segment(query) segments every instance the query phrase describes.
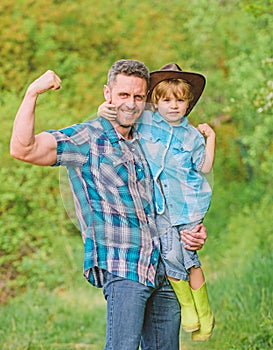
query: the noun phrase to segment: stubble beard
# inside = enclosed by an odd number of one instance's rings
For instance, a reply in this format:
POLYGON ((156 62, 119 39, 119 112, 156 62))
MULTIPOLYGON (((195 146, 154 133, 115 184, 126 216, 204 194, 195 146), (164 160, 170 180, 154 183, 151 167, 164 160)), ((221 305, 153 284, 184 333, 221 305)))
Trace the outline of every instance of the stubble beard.
MULTIPOLYGON (((121 106, 117 108, 117 117, 115 121, 117 124, 123 128, 130 128, 135 124, 141 113, 141 111, 137 108, 135 107, 131 109, 126 108, 125 110, 123 107, 123 105, 121 105, 121 106), (126 115, 125 117, 122 115, 127 113, 125 112, 130 112, 134 114, 133 121, 130 121, 132 122, 126 120, 126 115)), ((129 116, 128 118, 130 118, 129 116)))

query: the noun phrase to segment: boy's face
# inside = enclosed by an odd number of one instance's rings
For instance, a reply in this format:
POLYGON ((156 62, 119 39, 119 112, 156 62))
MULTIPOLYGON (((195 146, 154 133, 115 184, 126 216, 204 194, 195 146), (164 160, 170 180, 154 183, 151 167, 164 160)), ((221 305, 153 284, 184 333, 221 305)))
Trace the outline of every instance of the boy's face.
POLYGON ((186 112, 188 107, 188 101, 176 97, 172 94, 167 96, 166 96, 159 99, 157 103, 158 112, 160 113, 162 117, 172 125, 176 125, 180 124, 185 115, 186 112))

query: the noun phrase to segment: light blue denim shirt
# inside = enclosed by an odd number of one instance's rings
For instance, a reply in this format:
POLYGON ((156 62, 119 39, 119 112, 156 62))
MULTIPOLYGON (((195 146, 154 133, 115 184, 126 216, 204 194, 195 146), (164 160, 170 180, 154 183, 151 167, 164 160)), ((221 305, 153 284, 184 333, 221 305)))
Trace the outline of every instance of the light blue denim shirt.
POLYGON ((210 205, 212 191, 210 185, 201 171, 205 156, 205 139, 197 129, 189 124, 186 115, 178 126, 171 126, 158 112, 144 111, 139 121, 138 128, 141 144, 152 173, 155 183, 155 196, 157 213, 162 214, 165 209, 165 202, 162 193, 163 189, 170 216, 172 225, 188 224, 203 219, 210 205), (162 186, 162 191, 158 181, 159 178, 162 186))

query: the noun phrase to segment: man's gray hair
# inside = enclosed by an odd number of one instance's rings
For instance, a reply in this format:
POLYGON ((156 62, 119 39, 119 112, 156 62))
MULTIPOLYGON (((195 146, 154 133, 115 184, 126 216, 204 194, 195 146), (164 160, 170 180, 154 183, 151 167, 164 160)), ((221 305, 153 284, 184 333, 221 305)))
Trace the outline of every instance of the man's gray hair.
POLYGON ((145 79, 147 83, 147 88, 148 88, 150 80, 150 74, 148 69, 145 64, 139 61, 135 60, 127 60, 123 59, 115 62, 110 69, 108 73, 108 80, 107 84, 111 87, 115 81, 118 74, 123 74, 129 76, 133 76, 145 79))

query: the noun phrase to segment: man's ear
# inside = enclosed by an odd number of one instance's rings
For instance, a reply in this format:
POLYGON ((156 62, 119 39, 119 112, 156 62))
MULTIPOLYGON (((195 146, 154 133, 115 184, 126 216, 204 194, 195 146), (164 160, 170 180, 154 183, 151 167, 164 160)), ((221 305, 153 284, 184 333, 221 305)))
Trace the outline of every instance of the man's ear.
POLYGON ((104 96, 106 101, 110 101, 111 99, 111 93, 110 89, 108 85, 104 85, 104 96))

